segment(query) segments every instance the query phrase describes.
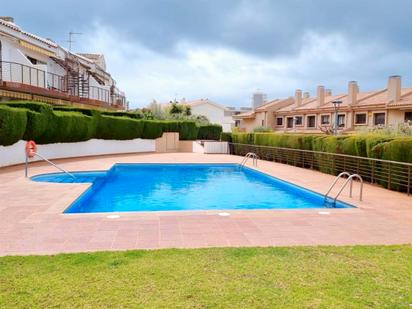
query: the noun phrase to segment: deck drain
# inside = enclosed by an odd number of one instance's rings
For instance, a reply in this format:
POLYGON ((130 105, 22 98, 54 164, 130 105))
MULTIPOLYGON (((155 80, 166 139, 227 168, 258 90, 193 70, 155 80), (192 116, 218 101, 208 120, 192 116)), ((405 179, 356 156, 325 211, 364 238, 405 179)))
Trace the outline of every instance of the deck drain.
POLYGON ((120 216, 118 215, 109 215, 105 218, 114 219, 120 218, 120 216))
POLYGON ((329 215, 330 213, 331 212, 322 211, 318 213, 321 215, 329 215))
POLYGON ((224 212, 222 212, 217 214, 220 216, 230 216, 230 213, 224 212))

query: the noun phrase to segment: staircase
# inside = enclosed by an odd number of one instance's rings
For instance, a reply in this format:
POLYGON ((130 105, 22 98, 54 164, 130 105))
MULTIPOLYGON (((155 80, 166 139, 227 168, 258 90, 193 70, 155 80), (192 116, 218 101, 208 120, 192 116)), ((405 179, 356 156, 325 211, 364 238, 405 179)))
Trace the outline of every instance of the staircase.
POLYGON ((79 77, 79 96, 82 98, 89 98, 90 85, 89 82, 89 75, 87 74, 81 74, 79 77))

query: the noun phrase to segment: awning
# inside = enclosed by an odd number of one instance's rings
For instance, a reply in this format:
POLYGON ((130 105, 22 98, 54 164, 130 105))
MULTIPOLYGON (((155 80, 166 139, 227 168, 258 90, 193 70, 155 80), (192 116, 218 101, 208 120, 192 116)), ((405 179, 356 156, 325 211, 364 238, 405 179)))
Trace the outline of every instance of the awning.
POLYGON ((19 44, 24 47, 33 51, 49 57, 55 56, 55 53, 38 46, 32 44, 22 40, 19 40, 19 44))

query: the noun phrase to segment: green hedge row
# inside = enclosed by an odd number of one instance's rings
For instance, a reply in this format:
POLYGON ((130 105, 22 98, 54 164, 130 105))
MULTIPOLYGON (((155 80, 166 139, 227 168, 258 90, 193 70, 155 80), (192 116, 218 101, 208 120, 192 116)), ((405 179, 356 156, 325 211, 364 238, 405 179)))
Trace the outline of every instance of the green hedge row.
POLYGON ((211 125, 207 125, 201 126, 199 127, 198 138, 198 139, 207 140, 219 140, 222 132, 222 127, 219 125, 209 124, 211 125))
POLYGON ((365 157, 375 158, 412 163, 412 137, 397 137, 375 134, 367 134, 336 136, 323 135, 293 134, 263 133, 237 133, 232 135, 232 141, 235 143, 259 145, 317 151, 344 154, 365 157))
POLYGON ((26 110, 7 107, 8 106, 0 106, 0 144, 5 146, 14 144, 17 141, 23 138, 25 131, 27 120, 26 110))
POLYGON ((176 121, 142 120, 138 113, 116 112, 108 112, 82 108, 63 106, 52 106, 47 104, 30 102, 13 102, 0 104, 0 145, 10 145, 21 139, 28 140, 33 140, 40 144, 44 144, 60 142, 75 142, 88 140, 92 138, 125 140, 138 138, 149 139, 154 139, 162 136, 163 132, 179 132, 180 140, 193 140, 206 136, 210 139, 219 139, 222 126, 212 125, 198 127, 194 121, 176 121))

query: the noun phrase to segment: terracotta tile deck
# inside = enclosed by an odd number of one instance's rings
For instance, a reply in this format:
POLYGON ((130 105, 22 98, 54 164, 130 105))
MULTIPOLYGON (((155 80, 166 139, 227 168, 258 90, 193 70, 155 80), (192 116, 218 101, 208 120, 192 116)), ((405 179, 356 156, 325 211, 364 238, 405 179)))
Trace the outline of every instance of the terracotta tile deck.
MULTIPOLYGON (((341 199, 359 207, 355 209, 327 209, 328 214, 320 214, 318 210, 266 210, 228 211, 231 215, 227 217, 217 215, 219 211, 121 213, 118 219, 108 219, 106 214, 77 214, 66 215, 61 213, 90 185, 86 184, 68 184, 36 183, 24 177, 23 165, 0 169, 0 255, 25 254, 51 254, 63 252, 72 252, 106 250, 121 250, 141 248, 165 248, 176 247, 183 248, 229 246, 270 246, 315 245, 378 244, 395 244, 412 243, 412 198, 400 193, 390 191, 367 184, 364 189, 364 202, 357 202, 357 184, 354 189, 354 198, 349 198, 346 191, 341 199)), ((167 154, 141 154, 60 160, 56 161, 68 170, 104 170, 110 168, 115 162, 198 162, 205 163, 228 162, 240 163, 241 157, 222 155, 206 155, 190 153, 171 153, 167 154)), ((258 169, 282 179, 295 183, 321 193, 325 192, 332 180, 332 176, 313 171, 265 161, 259 161, 258 169)), ((48 172, 56 172, 53 168, 43 163, 32 163, 30 170, 30 175, 48 172)))

